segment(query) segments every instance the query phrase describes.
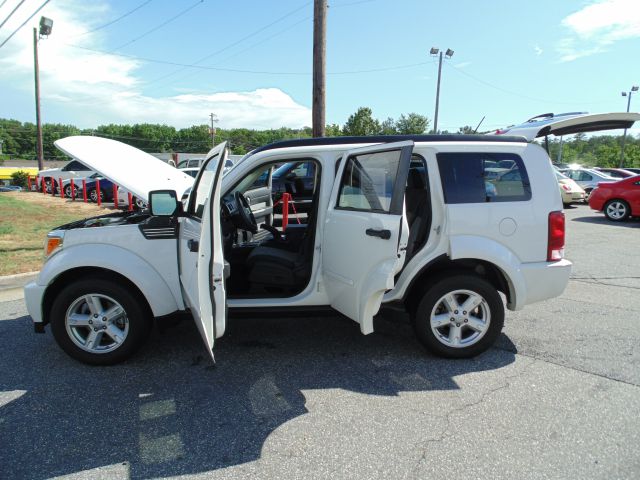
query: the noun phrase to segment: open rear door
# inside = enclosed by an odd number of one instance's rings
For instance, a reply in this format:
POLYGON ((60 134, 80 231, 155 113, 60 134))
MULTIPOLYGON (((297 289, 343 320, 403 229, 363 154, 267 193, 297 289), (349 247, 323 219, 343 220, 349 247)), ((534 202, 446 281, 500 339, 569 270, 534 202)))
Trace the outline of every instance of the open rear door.
POLYGON ((640 113, 617 112, 615 113, 593 114, 581 113, 559 114, 546 114, 535 117, 522 124, 499 130, 495 133, 516 136, 523 136, 529 141, 545 136, 552 135, 559 136, 616 129, 623 129, 630 128, 634 122, 640 120, 640 113))
POLYGON ((361 148, 346 152, 342 158, 329 203, 324 229, 322 248, 322 263, 323 281, 332 307, 360 324, 361 330, 365 335, 373 331, 373 317, 379 310, 384 292, 394 287, 394 277, 403 265, 408 237, 408 227, 404 211, 404 195, 413 146, 413 141, 407 141, 361 148))
POLYGON ((182 220, 180 230, 180 276, 181 284, 195 321, 211 357, 215 361, 213 354, 213 347, 215 339, 223 335, 226 327, 226 295, 224 281, 224 262, 220 218, 220 190, 223 168, 227 154, 225 141, 208 153, 199 173, 190 196, 185 216, 182 220))

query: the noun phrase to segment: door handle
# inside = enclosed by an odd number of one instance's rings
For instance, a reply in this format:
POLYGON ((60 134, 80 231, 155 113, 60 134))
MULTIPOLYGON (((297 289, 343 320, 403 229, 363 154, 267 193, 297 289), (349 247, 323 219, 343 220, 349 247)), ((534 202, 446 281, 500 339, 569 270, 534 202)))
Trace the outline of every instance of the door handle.
POLYGON ((391 231, 386 229, 374 229, 368 228, 365 233, 370 236, 374 236, 378 237, 382 239, 390 239, 391 237, 391 231))
POLYGON ((191 239, 189 239, 187 243, 187 245, 189 249, 190 252, 198 252, 199 248, 199 241, 191 239))

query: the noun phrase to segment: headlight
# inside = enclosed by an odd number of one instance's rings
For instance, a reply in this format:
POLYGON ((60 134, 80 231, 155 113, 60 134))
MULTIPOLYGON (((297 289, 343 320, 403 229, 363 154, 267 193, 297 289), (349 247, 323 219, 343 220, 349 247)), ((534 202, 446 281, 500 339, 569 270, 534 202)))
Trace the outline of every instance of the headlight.
POLYGON ((48 233, 44 248, 45 259, 47 259, 52 255, 63 247, 64 231, 53 231, 48 233))

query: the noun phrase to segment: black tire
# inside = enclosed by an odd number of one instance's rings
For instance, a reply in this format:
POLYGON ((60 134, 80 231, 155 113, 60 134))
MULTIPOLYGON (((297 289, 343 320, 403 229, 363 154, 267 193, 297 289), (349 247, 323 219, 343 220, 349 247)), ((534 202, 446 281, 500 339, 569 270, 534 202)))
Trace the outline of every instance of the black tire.
MULTIPOLYGON (((437 280, 426 290, 413 313, 412 318, 414 329, 419 340, 429 351, 437 355, 448 358, 468 358, 476 356, 485 351, 493 345, 501 332, 504 321, 504 306, 501 298, 496 289, 487 281, 477 276, 462 273, 446 276, 437 280), (450 317, 457 321, 435 328, 440 333, 440 337, 436 336, 431 325, 431 313, 443 307, 439 315, 450 315, 441 301, 445 295, 457 291, 468 291, 483 299, 484 303, 463 315, 461 311, 450 317), (454 325, 461 330, 462 345, 456 347, 448 345, 441 339, 454 325), (488 323, 482 335, 470 328, 472 321, 481 317, 476 313, 483 313, 485 319, 488 311, 488 323), (462 318, 467 318, 466 323, 462 318), (471 338, 478 333, 476 338, 471 338), (468 341, 468 345, 463 344, 468 341)), ((471 297, 459 292, 455 299, 463 302, 471 297)))
POLYGON ((625 221, 629 218, 630 214, 630 208, 629 204, 625 201, 620 199, 613 199, 606 202, 603 208, 604 215, 610 220, 616 222, 620 222, 625 221))
MULTIPOLYGON (((50 311, 50 320, 53 336, 60 347, 71 357, 84 363, 94 365, 111 365, 122 362, 132 356, 139 348, 147 338, 152 325, 151 316, 143 300, 132 294, 124 287, 110 280, 102 278, 89 277, 67 285, 57 296, 50 311), (85 331, 88 338, 95 326, 100 330, 100 319, 94 321, 93 326, 76 327, 74 331, 79 333, 74 336, 71 329, 67 329, 66 315, 74 305, 82 304, 82 296, 93 295, 101 296, 106 304, 105 296, 118 303, 125 313, 117 321, 128 325, 122 343, 107 351, 89 351, 78 345, 85 331)), ((104 343, 108 347, 109 343, 114 343, 111 337, 100 331, 101 336, 98 343, 104 343)), ((86 316, 94 320, 94 316, 89 313, 87 308, 86 316)), ((102 306, 107 309, 110 304, 102 306)))

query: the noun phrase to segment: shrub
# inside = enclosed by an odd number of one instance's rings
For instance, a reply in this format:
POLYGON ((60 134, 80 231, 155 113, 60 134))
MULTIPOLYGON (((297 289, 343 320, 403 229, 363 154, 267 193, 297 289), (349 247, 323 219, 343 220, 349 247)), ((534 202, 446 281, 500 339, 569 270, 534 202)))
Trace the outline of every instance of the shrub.
POLYGON ((29 174, 26 172, 21 170, 15 172, 11 174, 11 184, 23 187, 27 187, 28 185, 28 178, 29 174))

